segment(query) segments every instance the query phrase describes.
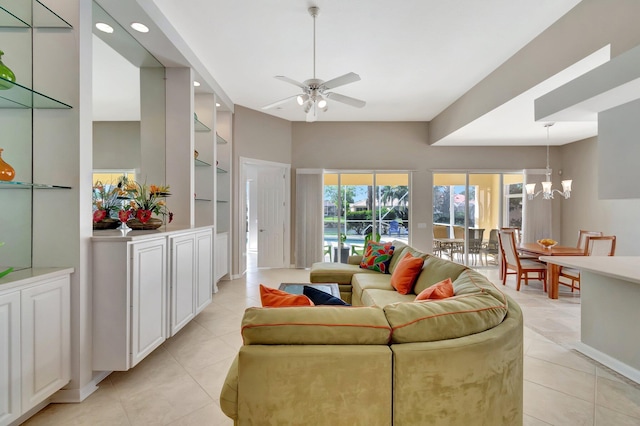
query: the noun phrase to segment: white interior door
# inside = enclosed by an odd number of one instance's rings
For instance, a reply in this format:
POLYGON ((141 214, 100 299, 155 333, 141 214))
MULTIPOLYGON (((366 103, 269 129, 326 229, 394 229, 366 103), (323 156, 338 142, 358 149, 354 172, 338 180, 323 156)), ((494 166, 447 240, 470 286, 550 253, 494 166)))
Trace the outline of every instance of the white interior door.
POLYGON ((258 267, 285 267, 285 244, 284 240, 285 232, 285 210, 286 206, 285 191, 286 193, 285 182, 286 169, 278 167, 259 167, 257 175, 257 195, 258 245, 258 267))

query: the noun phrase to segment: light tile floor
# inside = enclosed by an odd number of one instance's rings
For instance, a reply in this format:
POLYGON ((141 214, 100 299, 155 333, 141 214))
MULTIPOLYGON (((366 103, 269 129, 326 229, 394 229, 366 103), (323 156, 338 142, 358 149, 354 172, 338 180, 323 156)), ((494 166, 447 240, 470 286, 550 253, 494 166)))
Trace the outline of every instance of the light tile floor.
MULTIPOLYGON (((24 424, 33 425, 232 425, 231 421, 219 410, 218 396, 228 368, 241 344, 239 326, 245 307, 260 306, 259 283, 277 288, 280 282, 308 282, 308 270, 263 270, 251 269, 243 279, 221 282, 211 304, 182 330, 130 371, 113 373, 100 384, 99 390, 80 404, 51 404, 24 424)), ((534 281, 517 292, 511 277, 504 288, 523 308, 525 324, 524 345, 524 424, 529 426, 548 425, 602 425, 607 426, 640 425, 640 386, 571 349, 570 343, 579 340, 580 304, 579 294, 573 295, 562 288, 559 300, 551 300, 542 292, 541 283, 534 281)), ((493 282, 498 282, 496 268, 480 268, 493 282)))

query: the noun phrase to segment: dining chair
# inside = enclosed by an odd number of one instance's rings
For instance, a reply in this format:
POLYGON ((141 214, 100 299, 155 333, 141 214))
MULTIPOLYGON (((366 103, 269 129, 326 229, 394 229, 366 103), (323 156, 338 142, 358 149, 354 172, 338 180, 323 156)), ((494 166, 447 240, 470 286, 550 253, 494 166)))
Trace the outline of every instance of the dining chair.
MULTIPOLYGON (((586 235, 584 242, 584 256, 614 256, 616 244, 616 236, 586 235)), ((565 286, 570 287, 572 292, 575 290, 580 290, 580 271, 577 269, 566 267, 561 267, 559 274, 558 283, 565 286), (570 280, 569 283, 561 281, 561 277, 570 280)))
POLYGON ((491 229, 490 232, 488 242, 484 244, 481 250, 481 255, 484 255, 485 261, 485 265, 488 265, 488 257, 491 256, 496 264, 498 263, 498 258, 500 250, 499 245, 498 229, 491 229))
POLYGON ((537 275, 537 279, 543 281, 543 290, 547 292, 546 283, 546 265, 535 260, 527 259, 521 259, 518 255, 516 247, 515 232, 511 231, 501 230, 498 235, 499 235, 500 246, 502 253, 504 269, 503 280, 505 286, 508 275, 516 275, 517 279, 517 285, 516 290, 519 291, 523 277, 525 281, 525 285, 528 285, 529 274, 534 273, 537 275), (510 269, 514 272, 509 272, 510 269))
POLYGON ((476 228, 472 229, 468 229, 467 247, 469 256, 470 254, 473 258, 473 264, 476 265, 479 257, 482 266, 481 252, 483 245, 484 232, 484 228, 476 228))
POLYGON ((603 236, 603 232, 598 231, 579 230, 579 234, 576 248, 582 248, 582 250, 585 246, 586 237, 589 236, 603 236))
POLYGON ((434 238, 433 245, 433 254, 437 256, 442 257, 442 255, 448 255, 448 244, 440 242, 435 239, 449 239, 449 227, 445 225, 441 225, 433 224, 433 237, 434 238))

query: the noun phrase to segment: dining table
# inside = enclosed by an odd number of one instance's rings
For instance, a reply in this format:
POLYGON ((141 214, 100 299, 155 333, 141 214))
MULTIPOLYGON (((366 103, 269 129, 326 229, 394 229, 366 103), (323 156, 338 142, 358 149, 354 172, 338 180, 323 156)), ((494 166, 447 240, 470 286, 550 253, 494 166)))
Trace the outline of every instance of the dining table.
POLYGON ((458 252, 458 251, 462 252, 462 248, 464 247, 465 238, 434 238, 433 240, 437 244, 441 251, 446 252, 450 259, 453 260, 453 256, 454 252, 458 252))
MULTIPOLYGON (((584 249, 573 246, 566 246, 556 245, 552 247, 546 248, 537 243, 521 243, 517 248, 518 252, 538 257, 543 256, 584 256, 584 249)), ((551 299, 558 299, 559 287, 559 276, 562 266, 556 264, 548 260, 545 262, 547 265, 546 281, 548 292, 548 297, 551 299)))

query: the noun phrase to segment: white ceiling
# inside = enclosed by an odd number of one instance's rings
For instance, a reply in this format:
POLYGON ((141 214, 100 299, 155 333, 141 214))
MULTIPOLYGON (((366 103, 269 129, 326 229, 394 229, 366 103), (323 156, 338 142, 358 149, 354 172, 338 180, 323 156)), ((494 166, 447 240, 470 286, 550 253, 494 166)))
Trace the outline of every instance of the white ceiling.
MULTIPOLYGON (((258 110, 265 105, 299 93, 300 88, 275 79, 275 75, 284 75, 300 82, 313 77, 313 20, 306 9, 318 5, 320 11, 317 21, 317 78, 328 80, 352 71, 358 73, 363 80, 333 90, 339 93, 368 101, 362 110, 330 100, 329 110, 319 115, 319 121, 428 121, 432 119, 577 4, 580 0, 407 0, 396 2, 377 0, 296 0, 256 1, 192 0, 187 3, 170 0, 145 0, 154 3, 215 80, 235 104, 258 110)), ((541 124, 533 122, 533 99, 577 76, 564 73, 564 78, 542 84, 512 101, 508 107, 500 107, 440 141, 437 145, 540 145, 546 143, 546 134, 541 124)), ((563 134, 562 138, 552 138, 551 144, 561 144, 596 135, 595 122, 583 123, 557 123, 553 134, 563 134)), ((293 99, 279 108, 263 112, 291 121, 305 121, 305 114, 293 99)), ((580 74, 608 59, 602 54, 573 70, 580 74)))

